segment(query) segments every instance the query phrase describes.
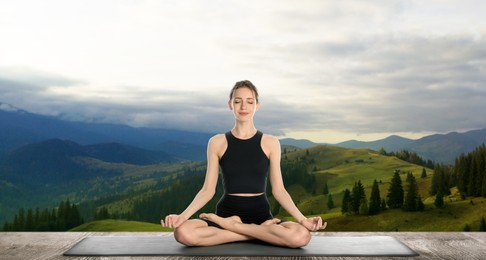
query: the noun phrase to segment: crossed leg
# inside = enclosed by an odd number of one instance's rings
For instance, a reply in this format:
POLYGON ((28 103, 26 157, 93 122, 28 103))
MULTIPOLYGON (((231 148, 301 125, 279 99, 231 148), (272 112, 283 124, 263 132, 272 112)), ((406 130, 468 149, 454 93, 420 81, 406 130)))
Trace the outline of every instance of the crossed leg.
POLYGON ((233 232, 231 231, 210 226, 204 221, 199 219, 192 219, 185 221, 182 225, 175 229, 174 234, 175 239, 179 242, 187 246, 210 246, 232 242, 250 240, 254 238, 233 232))
POLYGON ((176 229, 174 234, 177 241, 188 246, 207 246, 221 244, 231 242, 258 239, 276 245, 294 248, 305 246, 310 241, 311 237, 310 233, 306 228, 299 224, 292 222, 284 222, 278 225, 279 219, 272 219, 265 222, 260 225, 254 224, 248 224, 242 223, 239 217, 235 216, 227 218, 220 217, 215 214, 201 214, 201 218, 207 219, 219 225, 222 229, 208 226, 206 222, 199 219, 189 220, 176 229))

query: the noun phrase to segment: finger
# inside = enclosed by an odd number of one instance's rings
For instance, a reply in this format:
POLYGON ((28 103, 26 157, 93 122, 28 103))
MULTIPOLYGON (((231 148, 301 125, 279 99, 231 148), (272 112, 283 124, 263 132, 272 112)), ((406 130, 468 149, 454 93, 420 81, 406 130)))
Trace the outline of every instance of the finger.
POLYGON ((321 228, 323 231, 327 226, 327 222, 324 222, 321 228))
POLYGON ((167 227, 172 228, 173 228, 173 221, 174 223, 173 217, 169 215, 169 216, 166 217, 166 223, 167 227))

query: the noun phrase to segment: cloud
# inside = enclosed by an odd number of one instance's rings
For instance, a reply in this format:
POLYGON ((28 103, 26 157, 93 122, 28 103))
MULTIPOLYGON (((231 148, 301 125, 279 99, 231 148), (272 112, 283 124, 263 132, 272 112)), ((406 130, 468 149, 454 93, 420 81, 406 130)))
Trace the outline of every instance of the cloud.
POLYGON ((486 127, 486 119, 479 114, 485 105, 486 59, 486 22, 481 12, 484 1, 449 2, 437 1, 316 1, 296 3, 292 1, 262 1, 255 3, 236 1, 173 1, 142 1, 86 2, 72 6, 61 2, 43 2, 51 19, 41 19, 36 12, 25 14, 10 8, 1 19, 12 26, 2 31, 5 35, 0 52, 0 93, 2 101, 36 112, 59 116, 71 120, 124 123, 136 126, 165 127, 220 132, 233 126, 232 115, 226 106, 228 92, 233 82, 243 79, 251 79, 260 89, 262 107, 256 117, 257 127, 269 132, 282 135, 289 132, 322 131, 367 133, 424 132, 445 132, 486 127), (25 64, 16 68, 11 64, 25 64))
MULTIPOLYGON (((341 111, 340 114, 352 116, 352 120, 341 124, 362 132, 389 132, 408 131, 412 132, 431 131, 446 131, 486 126, 486 119, 479 114, 486 98, 486 91, 481 87, 486 79, 486 52, 483 47, 484 41, 465 36, 452 36, 432 38, 405 35, 400 37, 382 37, 378 41, 373 39, 343 45, 344 54, 338 54, 341 60, 333 61, 333 65, 339 68, 339 76, 329 83, 326 78, 312 82, 316 88, 334 85, 330 88, 335 93, 328 93, 339 99, 342 104, 335 104, 328 109, 341 111)), ((328 48, 321 48, 325 51, 315 53, 314 57, 332 57, 328 48)), ((332 73, 334 71, 323 68, 322 74, 332 73)), ((323 96, 327 90, 323 90, 323 96)))

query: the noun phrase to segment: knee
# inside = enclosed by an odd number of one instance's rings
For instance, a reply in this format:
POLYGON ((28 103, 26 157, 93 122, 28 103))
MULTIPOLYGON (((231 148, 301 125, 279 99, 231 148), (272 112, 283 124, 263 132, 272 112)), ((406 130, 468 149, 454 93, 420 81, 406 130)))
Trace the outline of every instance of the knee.
POLYGON ((187 246, 196 246, 198 243, 197 238, 194 234, 193 230, 190 229, 183 225, 181 225, 181 226, 175 229, 174 232, 174 237, 176 241, 187 246))
POLYGON ((309 231, 304 227, 299 227, 292 235, 288 242, 288 247, 294 248, 298 248, 306 246, 310 241, 311 239, 311 235, 309 231))

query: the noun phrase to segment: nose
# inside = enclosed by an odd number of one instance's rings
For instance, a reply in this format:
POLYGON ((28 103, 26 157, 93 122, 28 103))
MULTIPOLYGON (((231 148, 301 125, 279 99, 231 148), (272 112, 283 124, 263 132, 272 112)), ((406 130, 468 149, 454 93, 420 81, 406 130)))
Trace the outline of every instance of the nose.
POLYGON ((246 102, 241 102, 241 109, 246 109, 246 102))

